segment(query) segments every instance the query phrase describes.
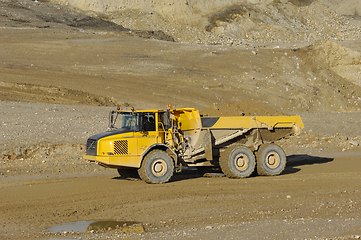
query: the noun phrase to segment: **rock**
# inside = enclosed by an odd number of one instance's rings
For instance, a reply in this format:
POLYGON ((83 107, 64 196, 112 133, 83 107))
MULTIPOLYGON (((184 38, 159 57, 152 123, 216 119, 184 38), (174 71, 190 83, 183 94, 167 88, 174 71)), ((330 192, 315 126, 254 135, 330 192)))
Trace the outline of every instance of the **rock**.
POLYGON ((350 140, 349 143, 350 145, 355 146, 359 146, 359 143, 355 140, 350 140))
POLYGON ((220 34, 224 32, 224 27, 220 26, 222 27, 216 27, 212 28, 211 32, 216 34, 220 34))

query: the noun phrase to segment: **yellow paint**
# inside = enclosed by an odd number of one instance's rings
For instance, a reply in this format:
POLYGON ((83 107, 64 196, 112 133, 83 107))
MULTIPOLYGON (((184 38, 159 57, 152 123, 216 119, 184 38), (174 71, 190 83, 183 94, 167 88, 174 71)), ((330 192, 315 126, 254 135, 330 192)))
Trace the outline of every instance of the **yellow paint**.
POLYGON ((171 110, 171 113, 174 117, 178 123, 178 125, 179 129, 183 131, 192 130, 196 130, 201 128, 201 120, 199 112, 193 108, 183 108, 181 109, 177 109, 171 110))
POLYGON ((225 129, 229 128, 233 129, 246 128, 246 129, 251 128, 267 128, 271 129, 279 127, 282 128, 289 127, 293 127, 294 124, 297 124, 301 129, 305 127, 304 126, 300 116, 264 116, 256 117, 249 116, 245 117, 220 117, 219 119, 210 129, 214 128, 215 129, 225 129))
POLYGON ((111 165, 109 166, 117 165, 115 166, 133 167, 138 168, 140 167, 141 157, 142 156, 109 156, 111 155, 103 156, 95 156, 83 155, 83 158, 89 160, 101 163, 105 165, 111 165))

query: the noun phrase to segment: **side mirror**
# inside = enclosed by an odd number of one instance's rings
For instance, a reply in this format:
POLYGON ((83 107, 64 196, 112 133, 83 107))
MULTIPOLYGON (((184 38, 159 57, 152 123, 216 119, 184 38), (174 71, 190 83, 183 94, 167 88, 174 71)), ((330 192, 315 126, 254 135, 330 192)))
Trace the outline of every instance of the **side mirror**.
POLYGON ((170 111, 171 110, 167 109, 164 114, 164 123, 165 131, 166 131, 171 127, 170 124, 170 111))
POLYGON ((111 130, 115 128, 115 124, 117 116, 118 116, 119 112, 115 111, 111 111, 109 115, 109 126, 108 126, 111 130))

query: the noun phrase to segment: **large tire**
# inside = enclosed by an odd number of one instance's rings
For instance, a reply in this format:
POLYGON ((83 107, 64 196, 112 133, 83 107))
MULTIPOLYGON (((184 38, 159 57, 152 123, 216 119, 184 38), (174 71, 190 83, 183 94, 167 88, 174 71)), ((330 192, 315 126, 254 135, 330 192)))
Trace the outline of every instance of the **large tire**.
POLYGON ((168 182, 172 176, 174 171, 174 164, 170 156, 163 151, 159 150, 154 150, 147 155, 144 159, 138 173, 141 179, 148 183, 154 184, 158 184, 168 182))
POLYGON ((138 170, 134 168, 121 168, 117 169, 118 172, 121 177, 121 178, 126 179, 139 179, 139 177, 138 170))
POLYGON ((237 145, 227 149, 221 154, 219 162, 221 169, 226 176, 230 178, 242 178, 249 177, 254 171, 256 163, 255 161, 255 157, 251 150, 245 147, 237 145))
POLYGON ((283 150, 283 149, 276 145, 272 144, 263 144, 256 153, 257 165, 257 173, 260 175, 268 176, 272 176, 281 174, 284 169, 286 165, 286 156, 283 150))

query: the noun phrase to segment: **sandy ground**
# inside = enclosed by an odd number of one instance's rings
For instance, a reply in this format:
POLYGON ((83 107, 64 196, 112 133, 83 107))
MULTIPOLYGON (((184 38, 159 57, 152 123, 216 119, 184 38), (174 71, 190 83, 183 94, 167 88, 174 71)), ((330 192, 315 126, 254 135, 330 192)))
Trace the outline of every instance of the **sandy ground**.
MULTIPOLYGON (((342 4, 329 1, 255 1, 233 6, 207 7, 200 25, 193 25, 191 17, 182 25, 179 19, 165 18, 168 8, 155 4, 152 14, 132 9, 120 12, 91 9, 80 9, 75 7, 92 5, 90 1, 82 1, 83 5, 75 6, 74 2, 62 2, 63 6, 43 1, 2 0, 0 6, 0 239, 258 239, 361 239, 360 175, 361 167, 361 59, 359 1, 346 1, 342 4), (277 142, 286 150, 288 163, 284 173, 276 177, 255 177, 235 180, 222 177, 203 178, 193 169, 184 169, 167 184, 150 185, 140 181, 128 181, 120 179, 116 171, 85 162, 82 158, 86 140, 91 135, 107 130, 109 111, 118 105, 124 108, 164 108, 169 104, 178 107, 196 107, 205 115, 267 115, 300 114, 306 126, 301 135, 277 142), (81 233, 61 229, 60 233, 52 233, 45 229, 65 223, 97 220, 118 221, 119 228, 81 233), (351 10, 345 2, 354 4, 351 10)), ((195 12, 203 1, 187 1, 188 5, 195 12)), ((170 8, 177 9, 177 3, 170 8)), ((188 12, 194 18, 196 13, 188 12)))
POLYGON ((360 167, 360 157, 332 158, 315 158, 305 164, 301 162, 287 167, 285 173, 277 177, 255 177, 247 179, 233 180, 226 178, 203 178, 193 172, 176 174, 174 180, 165 185, 150 185, 140 181, 120 180, 115 172, 97 176, 58 178, 2 182, 1 215, 2 239, 47 239, 51 238, 84 239, 117 239, 121 238, 144 239, 239 239, 240 235, 242 239, 307 239, 347 239, 358 238, 360 234, 360 167), (63 223, 74 222, 86 220, 137 221, 143 226, 146 233, 139 234, 126 234, 115 231, 108 231, 89 233, 75 233, 49 234, 45 229, 63 223))

